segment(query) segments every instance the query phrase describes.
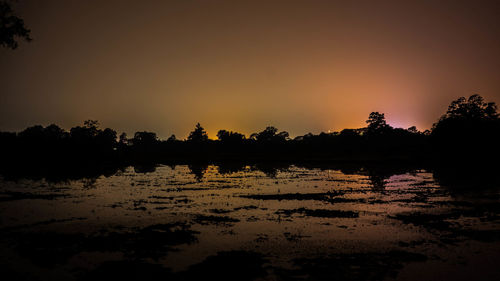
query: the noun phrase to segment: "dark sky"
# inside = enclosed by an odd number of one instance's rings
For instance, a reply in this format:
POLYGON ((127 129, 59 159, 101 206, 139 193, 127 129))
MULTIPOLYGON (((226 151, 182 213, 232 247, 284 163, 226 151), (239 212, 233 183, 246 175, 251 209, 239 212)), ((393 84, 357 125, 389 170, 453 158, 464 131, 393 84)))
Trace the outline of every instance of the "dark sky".
POLYGON ((163 138, 175 134, 183 139, 199 121, 213 138, 218 129, 229 129, 249 134, 273 125, 295 136, 307 133, 361 127, 371 111, 383 111, 391 125, 401 127, 415 125, 420 129, 430 128, 454 98, 478 93, 490 101, 500 102, 500 1, 494 1, 265 1, 96 1, 52 0, 20 1, 12 5, 31 30, 34 41, 22 44, 17 50, 0 49, 0 130, 21 130, 30 125, 55 123, 67 129, 89 119, 98 119, 101 125, 131 134, 138 130, 152 130, 163 138))

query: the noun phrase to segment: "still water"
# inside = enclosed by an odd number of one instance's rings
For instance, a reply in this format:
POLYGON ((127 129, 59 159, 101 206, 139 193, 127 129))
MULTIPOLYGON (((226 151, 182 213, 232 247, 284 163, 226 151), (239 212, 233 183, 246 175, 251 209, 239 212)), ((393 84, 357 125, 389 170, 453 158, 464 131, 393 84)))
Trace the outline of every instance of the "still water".
POLYGON ((154 167, 128 167, 107 175, 59 180, 0 177, 0 273, 16 280, 153 280, 196 280, 213 278, 223 280, 500 280, 500 188, 454 187, 443 184, 435 178, 435 174, 424 169, 414 169, 383 172, 360 168, 351 170, 323 167, 303 167, 293 166, 271 167, 241 166, 235 169, 209 165, 192 165, 160 166, 154 167))

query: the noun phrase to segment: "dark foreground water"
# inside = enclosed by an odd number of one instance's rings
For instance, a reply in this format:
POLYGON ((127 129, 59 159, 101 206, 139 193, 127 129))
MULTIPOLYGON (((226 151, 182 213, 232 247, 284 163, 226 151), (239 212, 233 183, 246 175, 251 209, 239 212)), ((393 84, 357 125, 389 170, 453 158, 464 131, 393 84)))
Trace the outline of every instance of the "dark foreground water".
POLYGON ((129 167, 112 175, 59 181, 0 177, 0 279, 5 280, 394 280, 500 280, 500 188, 457 183, 448 185, 436 180, 434 173, 416 169, 401 172, 385 173, 361 169, 346 172, 329 168, 271 167, 241 167, 233 170, 215 166, 180 166, 139 167, 129 167))

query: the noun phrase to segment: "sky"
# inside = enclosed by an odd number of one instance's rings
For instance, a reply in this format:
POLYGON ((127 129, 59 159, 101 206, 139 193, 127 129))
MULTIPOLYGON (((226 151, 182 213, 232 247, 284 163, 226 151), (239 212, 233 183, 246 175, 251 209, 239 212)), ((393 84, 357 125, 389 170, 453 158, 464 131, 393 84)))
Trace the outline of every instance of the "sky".
POLYGON ((17 50, 0 48, 0 131, 19 131, 34 124, 48 125, 54 123, 66 129, 82 124, 87 119, 98 119, 100 124, 131 135, 137 131, 154 131, 164 140, 172 134, 183 140, 199 121, 213 139, 219 129, 233 130, 249 135, 271 125, 289 132, 291 136, 363 127, 370 111, 383 112, 391 126, 407 128, 414 125, 421 130, 429 129, 445 111, 451 101, 461 96, 480 94, 488 101, 500 102, 500 1, 425 1, 332 1, 208 1, 50 0, 20 0, 12 6, 31 31, 32 42, 22 42, 17 50))

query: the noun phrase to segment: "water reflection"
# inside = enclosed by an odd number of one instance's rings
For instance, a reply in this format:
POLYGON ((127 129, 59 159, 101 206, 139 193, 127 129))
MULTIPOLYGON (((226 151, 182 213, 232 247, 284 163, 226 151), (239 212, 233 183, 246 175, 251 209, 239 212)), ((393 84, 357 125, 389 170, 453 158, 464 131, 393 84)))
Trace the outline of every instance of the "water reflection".
MULTIPOLYGON (((413 165, 387 164, 344 164, 318 163, 310 162, 306 163, 284 162, 259 162, 255 163, 235 162, 228 162, 212 163, 206 162, 184 163, 166 163, 160 165, 169 167, 173 170, 179 165, 187 165, 191 173, 196 181, 202 181, 205 175, 207 168, 211 165, 217 168, 218 173, 222 175, 227 175, 240 172, 251 171, 261 172, 266 176, 270 178, 276 178, 277 174, 288 170, 292 167, 300 167, 306 169, 331 170, 337 170, 347 175, 364 175, 369 177, 372 186, 376 189, 383 190, 386 182, 391 176, 408 173, 419 170, 420 168, 413 165)), ((67 182, 72 180, 89 179, 98 179, 100 176, 109 177, 125 171, 126 166, 116 165, 98 166, 100 165, 82 165, 80 166, 40 166, 35 168, 17 169, 11 169, 4 167, 0 170, 0 175, 4 180, 14 181, 22 179, 43 180, 54 183, 67 182)), ((154 163, 140 163, 131 165, 136 173, 143 174, 154 173, 160 164, 154 163)), ((446 182, 454 178, 443 174, 450 171, 449 169, 433 169, 434 172, 440 174, 441 178, 446 178, 446 182)))
MULTIPOLYGON (((0 182, 0 254, 3 270, 19 279, 35 279, 68 280, 67 276, 79 280, 96 280, 120 276, 126 280, 168 279, 173 280, 198 280, 202 278, 214 278, 220 280, 246 280, 263 279, 286 280, 330 280, 333 276, 339 280, 380 280, 397 276, 406 280, 431 278, 436 272, 422 270, 439 263, 444 264, 439 275, 461 273, 465 277, 477 259, 495 260, 500 254, 500 195, 494 177, 478 181, 489 188, 476 189, 472 197, 452 181, 463 177, 451 176, 447 170, 406 165, 307 163, 235 163, 166 163, 162 165, 136 165, 125 167, 79 169, 78 173, 59 173, 44 166, 36 171, 19 171, 15 174, 4 173, 0 182)), ((482 271, 494 277, 500 275, 493 266, 482 271)))
POLYGON ((138 164, 133 166, 134 168, 135 173, 144 173, 144 174, 148 173, 152 173, 156 171, 157 164, 138 164))
POLYGON ((201 182, 206 171, 208 167, 208 164, 204 163, 196 163, 192 164, 189 164, 188 167, 191 172, 194 176, 197 181, 200 182, 201 182))

